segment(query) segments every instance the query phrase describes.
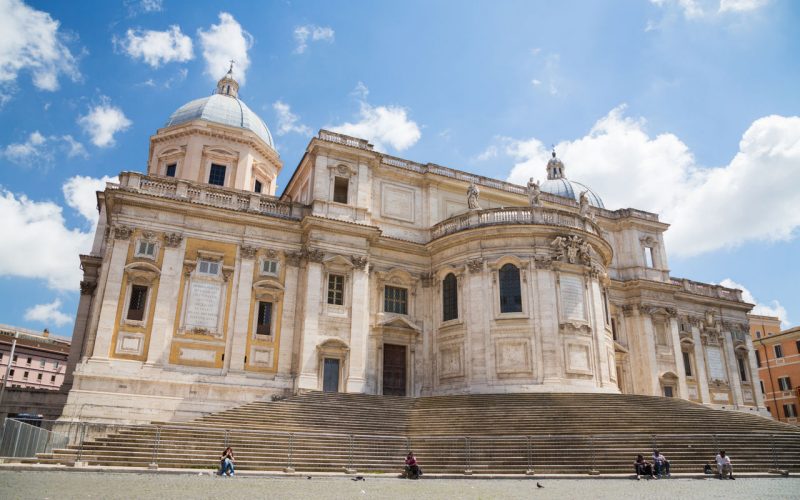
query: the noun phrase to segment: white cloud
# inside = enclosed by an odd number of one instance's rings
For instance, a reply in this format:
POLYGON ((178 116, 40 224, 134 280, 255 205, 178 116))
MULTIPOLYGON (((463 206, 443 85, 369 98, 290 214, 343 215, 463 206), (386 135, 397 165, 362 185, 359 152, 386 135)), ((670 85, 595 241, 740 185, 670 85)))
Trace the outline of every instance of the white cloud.
MULTIPOLYGON (((48 13, 36 10, 17 0, 0 0, 0 76, 0 85, 7 87, 15 83, 19 73, 24 70, 31 72, 34 84, 39 90, 54 91, 59 88, 59 76, 64 75, 76 82, 80 77, 76 59, 64 43, 65 37, 63 32, 59 32, 59 22, 53 19, 48 13)), ((0 102, 7 102, 10 97, 9 91, 1 91, 0 102)))
POLYGON ((0 151, 1 156, 16 164, 27 167, 49 168, 54 162, 58 152, 64 153, 69 159, 78 156, 84 157, 88 156, 84 146, 70 135, 45 137, 38 131, 33 131, 25 142, 19 143, 11 143, 0 151))
POLYGON ((541 80, 537 79, 532 79, 531 83, 535 86, 538 86, 542 84, 541 80))
POLYGON ((499 155, 500 151, 498 145, 491 144, 482 152, 475 157, 475 161, 486 161, 495 158, 499 155))
POLYGON ((352 94, 364 97, 359 99, 359 121, 354 123, 348 122, 338 125, 324 127, 332 131, 369 140, 374 146, 376 150, 385 151, 387 145, 398 151, 402 151, 414 145, 421 138, 421 132, 418 124, 409 118, 407 110, 399 106, 373 106, 364 99, 370 92, 363 83, 359 82, 352 94))
POLYGON ((719 13, 730 12, 747 12, 756 10, 768 4, 770 0, 720 0, 719 13))
POLYGON ((751 12, 761 8, 768 4, 770 0, 649 0, 654 4, 660 7, 665 7, 674 8, 680 11, 686 19, 696 20, 713 16, 717 14, 729 13, 742 13, 751 12))
POLYGON ((746 287, 728 278, 719 283, 721 286, 729 288, 737 288, 742 290, 742 297, 745 302, 756 304, 750 314, 777 317, 781 319, 782 328, 788 328, 791 324, 788 319, 786 309, 776 300, 772 300, 769 305, 759 302, 746 287))
MULTIPOLYGON (((598 121, 586 136, 557 144, 556 150, 565 163, 567 176, 590 186, 601 197, 608 208, 633 207, 657 213, 672 226, 666 233, 668 250, 675 255, 692 255, 754 241, 789 240, 800 225, 800 189, 800 117, 769 116, 754 121, 743 135, 738 152, 728 164, 717 168, 703 168, 697 163, 688 147, 674 134, 667 133, 651 136, 646 132, 644 119, 635 119, 625 116, 625 106, 620 106, 598 121)), ((549 151, 538 139, 519 140, 504 138, 497 141, 516 162, 509 177, 510 181, 522 184, 530 177, 543 178, 549 151)))
POLYGON ((205 73, 215 81, 222 77, 229 67, 231 59, 235 61, 235 77, 240 84, 244 84, 246 79, 246 72, 250 64, 248 49, 252 46, 253 38, 248 32, 244 30, 231 14, 222 11, 219 15, 220 24, 213 25, 206 31, 198 30, 198 34, 203 51, 203 55, 206 63, 205 73))
MULTIPOLYGON (((531 80, 531 84, 537 88, 545 89, 549 94, 554 96, 560 93, 564 88, 566 81, 562 75, 560 67, 560 55, 553 53, 537 59, 538 68, 536 70, 538 76, 531 80)), ((536 52, 533 56, 538 56, 540 52, 536 52)))
POLYGON ((273 108, 277 114, 278 124, 277 135, 281 136, 290 133, 297 133, 308 136, 313 133, 309 127, 299 122, 299 118, 296 114, 292 113, 289 105, 279 100, 273 103, 273 108))
POLYGON ((61 290, 77 290, 81 277, 78 255, 90 251, 93 239, 93 230, 84 232, 78 229, 70 229, 66 227, 61 206, 49 201, 36 202, 23 195, 15 195, 0 186, 0 218, 3 222, 3 238, 0 238, 0 276, 9 276, 44 280, 50 288, 61 290))
POLYGON ((295 53, 301 54, 305 52, 308 46, 309 40, 313 42, 322 41, 329 43, 333 43, 335 37, 335 33, 333 29, 329 27, 323 27, 311 24, 298 26, 294 29, 294 37, 296 42, 295 53))
POLYGON ((66 314, 60 310, 62 303, 60 299, 56 299, 48 304, 38 304, 26 310, 24 314, 24 318, 29 321, 35 321, 47 324, 53 324, 57 326, 62 326, 72 322, 72 316, 66 314))
POLYGON ((123 4, 124 4, 128 11, 128 15, 132 17, 142 13, 150 13, 163 11, 163 0, 124 0, 123 4))
POLYGON ((115 145, 114 134, 127 130, 132 123, 124 114, 121 109, 110 104, 109 100, 104 98, 101 103, 92 107, 86 115, 79 117, 77 122, 81 125, 85 132, 91 136, 92 143, 99 147, 109 147, 115 145))
POLYGON ((98 223, 98 216, 96 192, 104 190, 107 182, 118 183, 118 177, 113 177, 105 176, 99 179, 85 176, 74 176, 66 181, 66 183, 61 187, 67 204, 78 212, 82 217, 86 219, 92 228, 98 223))
POLYGON ((182 33, 180 27, 173 24, 168 31, 139 30, 129 29, 126 33, 125 38, 114 38, 114 45, 122 50, 133 59, 141 59, 152 67, 156 68, 163 64, 171 62, 183 62, 193 59, 192 39, 182 33))

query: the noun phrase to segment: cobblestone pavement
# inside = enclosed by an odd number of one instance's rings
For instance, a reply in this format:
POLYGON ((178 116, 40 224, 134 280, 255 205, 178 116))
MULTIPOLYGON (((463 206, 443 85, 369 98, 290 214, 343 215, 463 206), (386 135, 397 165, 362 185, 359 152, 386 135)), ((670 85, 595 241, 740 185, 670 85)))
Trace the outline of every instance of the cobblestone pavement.
POLYGON ((735 481, 688 479, 675 479, 656 481, 636 481, 629 479, 435 479, 416 481, 367 477, 365 481, 354 481, 349 477, 294 477, 290 478, 252 477, 223 478, 206 474, 199 476, 162 474, 80 472, 0 471, 0 498, 9 500, 24 499, 168 499, 186 498, 191 499, 336 499, 531 499, 535 498, 628 499, 722 498, 726 499, 800 498, 800 478, 741 478, 735 481), (545 487, 537 489, 537 481, 545 487))

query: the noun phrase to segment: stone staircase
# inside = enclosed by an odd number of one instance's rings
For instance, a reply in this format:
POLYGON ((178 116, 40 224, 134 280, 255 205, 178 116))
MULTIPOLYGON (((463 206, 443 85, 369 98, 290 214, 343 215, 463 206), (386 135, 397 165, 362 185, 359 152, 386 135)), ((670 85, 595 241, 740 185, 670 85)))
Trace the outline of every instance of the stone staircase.
POLYGON ((537 473, 580 473, 596 470, 602 473, 630 473, 635 454, 650 455, 655 446, 670 459, 673 472, 698 472, 722 448, 732 457, 736 471, 764 472, 776 468, 800 472, 800 429, 744 412, 714 410, 679 399, 626 395, 552 394, 467 395, 414 398, 352 394, 309 393, 274 402, 255 402, 185 423, 156 423, 145 426, 121 426, 83 443, 29 460, 40 463, 72 463, 79 459, 91 465, 145 467, 156 462, 160 468, 216 468, 221 450, 227 445, 234 448, 237 470, 276 471, 291 468, 299 472, 339 472, 350 469, 362 472, 388 472, 400 470, 406 450, 412 449, 427 473, 522 474, 531 469, 537 473))

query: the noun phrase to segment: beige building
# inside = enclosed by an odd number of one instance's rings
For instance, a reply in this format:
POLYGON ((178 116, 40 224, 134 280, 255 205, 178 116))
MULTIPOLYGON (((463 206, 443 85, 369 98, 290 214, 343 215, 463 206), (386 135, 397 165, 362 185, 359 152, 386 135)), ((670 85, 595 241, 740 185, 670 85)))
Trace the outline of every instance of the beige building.
POLYGON ((80 256, 84 273, 71 357, 75 370, 66 382, 71 389, 63 417, 128 422, 190 418, 277 393, 318 390, 413 396, 468 393, 569 392, 629 393, 678 397, 717 407, 763 412, 747 315, 752 306, 742 301, 741 291, 671 277, 663 235, 669 227, 655 214, 633 209, 607 210, 597 194, 566 177, 566 167, 555 155, 541 170, 548 180, 521 186, 429 163, 422 164, 376 152, 368 141, 324 131, 311 140, 283 193, 277 197, 275 180, 283 164, 262 121, 237 96, 238 86, 230 73, 218 83, 216 94, 182 105, 151 139, 147 173, 124 172, 98 196, 100 220, 91 254, 80 256))
POLYGON ((767 409, 775 419, 797 425, 800 421, 797 414, 800 410, 800 326, 781 331, 781 320, 776 317, 750 315, 750 328, 756 350, 755 354, 760 380, 760 388, 767 409))
POLYGON ((0 325, 0 380, 6 381, 6 387, 33 389, 58 390, 63 383, 67 362, 67 358, 70 348, 70 340, 50 334, 48 330, 38 332, 23 328, 4 325, 0 325), (16 341, 13 354, 11 352, 15 337, 16 341))

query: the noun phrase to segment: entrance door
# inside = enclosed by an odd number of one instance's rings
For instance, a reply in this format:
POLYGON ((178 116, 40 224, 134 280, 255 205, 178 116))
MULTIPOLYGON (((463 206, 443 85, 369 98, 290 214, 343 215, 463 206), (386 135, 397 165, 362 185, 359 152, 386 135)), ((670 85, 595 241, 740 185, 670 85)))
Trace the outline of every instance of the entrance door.
POLYGON ((329 358, 324 358, 323 385, 323 392, 339 392, 339 359, 329 358))
POLYGON ((391 395, 406 396, 406 347, 398 345, 384 344, 383 349, 383 395, 391 395))

